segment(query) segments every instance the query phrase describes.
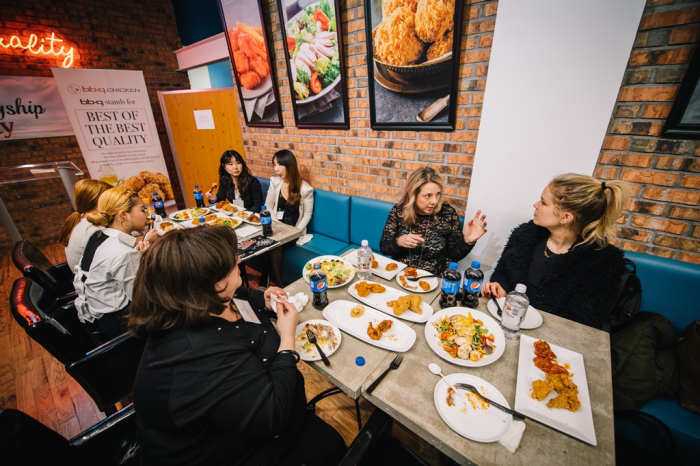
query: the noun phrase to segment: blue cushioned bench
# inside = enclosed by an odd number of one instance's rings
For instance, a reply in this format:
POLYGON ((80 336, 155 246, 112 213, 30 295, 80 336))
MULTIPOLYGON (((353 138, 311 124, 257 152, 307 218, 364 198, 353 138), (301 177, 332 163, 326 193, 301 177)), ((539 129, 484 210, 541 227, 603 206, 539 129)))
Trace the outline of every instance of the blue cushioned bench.
MULTIPOLYGON (((670 320, 672 328, 677 337, 695 319, 700 318, 700 266, 683 262, 650 255, 625 251, 625 256, 637 265, 637 274, 641 280, 643 289, 641 309, 662 314, 670 320)), ((697 465, 700 457, 700 416, 682 408, 677 398, 655 398, 640 409, 662 420, 671 429, 682 465, 697 465)))

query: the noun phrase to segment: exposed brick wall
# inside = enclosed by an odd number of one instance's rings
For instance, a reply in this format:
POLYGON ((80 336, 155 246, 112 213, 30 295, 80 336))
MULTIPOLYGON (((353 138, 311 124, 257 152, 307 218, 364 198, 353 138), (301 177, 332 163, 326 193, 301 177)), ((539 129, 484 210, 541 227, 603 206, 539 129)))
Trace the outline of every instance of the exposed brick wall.
MULTIPOLYGON (((302 169, 302 176, 316 188, 337 192, 394 201, 407 174, 420 167, 430 165, 442 173, 446 183, 446 194, 451 204, 461 211, 466 207, 480 118, 498 2, 494 1, 469 0, 465 3, 460 61, 459 102, 457 113, 457 129, 453 132, 371 131, 370 126, 364 5, 362 0, 341 0, 341 13, 349 96, 350 130, 302 130, 295 127, 276 0, 262 0, 269 32, 274 42, 278 86, 283 104, 284 129, 272 129, 242 128, 247 160, 256 175, 272 175, 271 155, 281 148, 289 148, 295 152, 302 169)), ((240 121, 245 121, 239 104, 240 121)))
MULTIPOLYGON (((71 2, 40 0, 30 3, 19 0, 3 0, 0 10, 0 35, 5 37, 16 33, 24 38, 30 34, 53 30, 77 50, 73 68, 128 69, 143 71, 167 167, 177 199, 182 197, 156 91, 184 89, 190 87, 186 73, 177 72, 177 61, 172 51, 181 47, 171 2, 167 0, 75 0, 71 2)), ((69 199, 59 178, 37 182, 21 183, 0 187, 0 192, 23 237, 41 246, 56 242, 64 219, 73 211, 69 199)), ((71 160, 88 173, 76 139, 68 137, 0 142, 0 166, 63 160, 71 160)), ((13 54, 0 54, 0 75, 29 76, 53 76, 49 68, 59 66, 57 59, 29 57, 17 52, 13 54)), ((13 245, 4 228, 0 225, 0 257, 11 253, 13 245)))
POLYGON ((634 186, 633 199, 621 219, 618 234, 622 248, 700 264, 700 141, 664 139, 660 135, 700 36, 700 2, 675 0, 649 0, 644 12, 615 108, 594 175, 604 179, 619 179, 628 181, 634 186))

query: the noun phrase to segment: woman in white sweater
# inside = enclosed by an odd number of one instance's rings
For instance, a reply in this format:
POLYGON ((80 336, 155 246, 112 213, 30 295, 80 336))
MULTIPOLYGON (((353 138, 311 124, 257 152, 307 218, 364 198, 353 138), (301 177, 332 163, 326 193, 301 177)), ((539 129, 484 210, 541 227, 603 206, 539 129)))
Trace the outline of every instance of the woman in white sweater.
MULTIPOLYGON (((301 178, 295 156, 290 150, 280 150, 274 154, 272 159, 276 176, 271 177, 265 205, 270 212, 272 217, 284 223, 302 229, 304 234, 313 214, 314 200, 313 187, 301 178)), ((274 249, 263 257, 264 268, 259 285, 267 287, 270 274, 278 287, 286 286, 281 277, 281 269, 282 253, 296 243, 290 242, 279 248, 274 249)))

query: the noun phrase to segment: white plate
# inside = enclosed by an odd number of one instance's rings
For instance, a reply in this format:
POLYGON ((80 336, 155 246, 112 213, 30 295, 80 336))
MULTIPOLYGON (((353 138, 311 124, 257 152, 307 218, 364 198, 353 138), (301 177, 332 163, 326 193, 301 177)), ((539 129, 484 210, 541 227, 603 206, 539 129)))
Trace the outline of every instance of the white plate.
POLYGON ((442 310, 434 314, 430 320, 425 325, 425 334, 428 345, 432 349, 442 358, 454 364, 466 367, 481 367, 492 363, 499 359, 503 354, 505 349, 506 343, 505 337, 499 323, 483 312, 469 308, 459 307, 450 307, 442 310), (473 318, 481 320, 486 328, 494 335, 494 341, 495 349, 493 353, 483 357, 478 361, 472 361, 454 358, 443 349, 437 329, 431 323, 441 321, 443 317, 457 314, 468 315, 470 312, 473 318))
MULTIPOLYGON (((392 280, 397 274, 407 267, 407 265, 376 253, 373 253, 376 261, 377 261, 379 266, 376 268, 372 267, 372 273, 388 281, 392 280), (398 266, 397 269, 388 272, 385 267, 390 263, 394 263, 398 266)), ((357 268, 357 250, 356 250, 344 256, 353 266, 357 268)))
MULTIPOLYGON (((239 222, 234 226, 230 228, 237 228, 244 223, 240 220, 242 219, 234 218, 233 218, 221 212, 220 212, 218 213, 217 214, 217 218, 224 218, 227 220, 231 221, 235 221, 239 222)), ((208 221, 207 224, 212 224, 213 221, 208 221)))
MULTIPOLYGON (((454 406, 449 406, 446 402, 448 386, 441 377, 434 390, 434 401, 438 412, 443 420, 449 427, 462 436, 478 442, 494 442, 499 440, 507 434, 512 425, 512 416, 493 406, 483 409, 475 409, 471 404, 466 402, 457 394, 453 394, 454 406)), ((455 373, 445 377, 451 383, 467 383, 476 387, 482 395, 506 407, 511 408, 508 402, 498 389, 481 378, 469 374, 455 373)), ((467 395, 468 392, 460 389, 459 393, 467 395)), ((472 393, 471 397, 478 397, 472 393)), ((475 405, 481 407, 480 403, 475 405)))
POLYGON ((156 229, 157 233, 159 236, 163 236, 166 232, 163 231, 160 227, 161 223, 167 222, 173 224, 173 229, 183 229, 183 228, 180 224, 173 221, 166 220, 164 221, 154 223, 154 228, 156 229))
MULTIPOLYGON (((403 288, 411 293, 427 293, 432 291, 436 289, 439 284, 439 281, 437 277, 432 277, 424 280, 430 285, 429 291, 424 290, 418 285, 418 281, 414 281, 414 282, 407 280, 407 286, 404 286, 400 280, 400 277, 404 276, 405 270, 401 273, 396 275, 396 282, 403 288), (408 286, 414 286, 416 289, 407 288, 408 286)), ((427 275, 431 275, 431 273, 425 270, 417 269, 417 273, 419 277, 427 275)))
MULTIPOLYGON (((260 222, 253 222, 248 220, 248 218, 244 219, 243 218, 243 222, 253 225, 260 226, 262 226, 260 222)), ((248 212, 251 214, 247 217, 249 217, 252 215, 257 215, 259 219, 260 215, 259 213, 248 212)))
MULTIPOLYGON (((243 100, 249 100, 260 97, 269 91, 272 87, 271 70, 266 77, 262 79, 260 83, 253 89, 248 89, 242 86, 240 88, 243 100)), ((236 73, 237 79, 238 81, 238 73, 236 73)), ((235 70, 235 64, 234 67, 235 70)))
POLYGON ((411 294, 376 282, 366 281, 371 284, 379 284, 387 289, 382 293, 371 293, 365 297, 360 297, 355 287, 356 284, 362 282, 358 280, 349 287, 348 291, 351 296, 361 302, 378 310, 390 315, 392 317, 414 322, 422 323, 428 321, 433 314, 434 310, 428 303, 422 301, 421 306, 422 314, 419 314, 409 309, 405 311, 399 316, 395 315, 392 308, 386 303, 396 300, 401 297, 411 294))
MULTIPOLYGON (((215 208, 216 204, 211 204, 209 207, 212 211, 219 212, 226 215, 231 216, 232 216, 241 211, 240 207, 235 206, 238 210, 235 212, 231 212, 226 210, 215 208)), ((232 204, 228 203, 230 204, 228 205, 234 205, 232 204)))
POLYGON ((568 363, 570 367, 569 372, 573 374, 572 380, 578 387, 578 396, 581 406, 575 413, 565 409, 551 409, 547 407, 547 401, 556 396, 556 392, 551 393, 544 400, 539 401, 531 397, 532 391, 532 382, 536 380, 545 380, 546 374, 534 365, 534 343, 537 339, 521 334, 515 403, 515 410, 530 417, 592 445, 597 445, 588 387, 583 358, 582 354, 551 344, 549 345, 557 357, 556 361, 562 366, 568 363))
POLYGON ((299 353, 302 360, 307 361, 317 361, 322 360, 315 345, 309 343, 307 349, 303 351, 302 346, 308 341, 299 342, 300 336, 303 332, 305 339, 305 328, 306 324, 315 324, 319 323, 332 327, 333 331, 337 338, 337 343, 333 349, 329 348, 329 341, 319 345, 327 358, 336 352, 342 341, 342 335, 339 328, 326 320, 316 319, 312 319, 307 321, 299 323, 296 329, 295 338, 295 350, 299 353))
POLYGON ((350 317, 351 309, 359 304, 343 300, 337 300, 332 302, 324 309, 323 314, 325 318, 345 332, 371 345, 396 352, 406 352, 415 344, 416 336, 415 331, 395 318, 391 318, 385 314, 365 305, 364 314, 358 318, 350 317), (372 340, 367 333, 370 321, 375 326, 384 320, 393 320, 392 328, 383 333, 381 340, 372 340))
MULTIPOLYGON (((529 306, 524 319, 521 325, 521 329, 527 330, 530 329, 534 329, 540 326, 543 322, 543 317, 539 311, 531 306, 529 306)), ((498 314, 498 309, 492 300, 488 300, 487 307, 492 316, 500 322, 502 319, 498 314)), ((497 298, 499 306, 503 309, 505 301, 505 297, 497 298)))
POLYGON ((312 268, 314 263, 322 261, 330 261, 334 260, 343 262, 350 270, 347 280, 343 283, 331 286, 329 282, 328 288, 338 288, 344 286, 352 281, 355 275, 355 270, 351 264, 346 260, 340 256, 330 255, 324 256, 319 256, 307 262, 302 269, 302 274, 304 279, 308 284, 310 274, 313 270, 313 268, 307 270, 307 265, 311 264, 312 268))
MULTIPOLYGON (((193 211, 196 209, 185 209, 177 211, 169 215, 169 218, 175 221, 182 222, 190 221, 195 218, 199 218, 199 216, 186 219, 179 219, 175 217, 177 215, 182 213, 186 211, 193 211)), ((210 209, 206 208, 200 208, 201 210, 205 211, 203 215, 208 215, 211 211, 210 209)))

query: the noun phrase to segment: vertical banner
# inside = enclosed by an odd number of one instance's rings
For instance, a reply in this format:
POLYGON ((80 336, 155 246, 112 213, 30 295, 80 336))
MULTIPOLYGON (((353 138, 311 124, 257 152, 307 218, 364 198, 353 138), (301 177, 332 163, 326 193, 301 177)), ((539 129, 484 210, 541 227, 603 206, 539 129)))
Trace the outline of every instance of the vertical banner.
POLYGON ((0 76, 0 141, 54 137, 73 135, 74 132, 65 109, 54 78, 46 77, 0 76))
POLYGON ((153 192, 157 192, 165 199, 175 199, 169 179, 142 71, 52 68, 57 85, 91 177, 103 180, 113 185, 125 185, 138 192, 142 199, 150 199, 153 192))

